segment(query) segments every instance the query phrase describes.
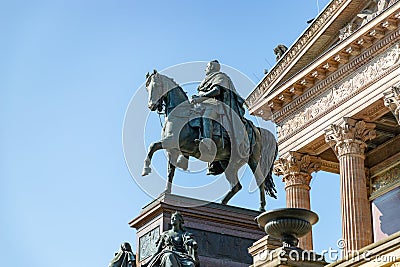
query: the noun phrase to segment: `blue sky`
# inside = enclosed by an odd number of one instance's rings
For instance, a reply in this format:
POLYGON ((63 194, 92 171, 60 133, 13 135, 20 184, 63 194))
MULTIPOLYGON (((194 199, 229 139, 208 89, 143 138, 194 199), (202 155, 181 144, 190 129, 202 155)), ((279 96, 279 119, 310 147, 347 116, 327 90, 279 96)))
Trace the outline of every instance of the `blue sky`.
MULTIPOLYGON (((144 82, 145 73, 155 68, 161 70, 181 63, 217 59, 222 63, 237 69, 256 83, 263 77, 263 69, 269 69, 275 62, 273 48, 280 43, 290 46, 307 27, 306 21, 318 14, 317 2, 321 11, 329 0, 233 1, 95 1, 85 0, 19 1, 0 2, 0 122, 0 208, 2 265, 7 266, 72 266, 106 266, 122 241, 129 241, 135 247, 135 231, 127 225, 151 199, 134 182, 126 166, 122 146, 122 128, 127 106, 144 82)), ((336 241, 340 236, 339 176, 321 172, 313 175, 311 198, 312 209, 320 215, 320 221, 314 228, 315 251, 336 247, 336 241)), ((229 204, 254 209, 258 208, 258 194, 242 190, 229 204)), ((281 177, 274 177, 279 191, 279 200, 269 200, 269 209, 285 206, 285 196, 281 177)), ((149 116, 149 120, 158 120, 157 116, 147 111, 136 116, 149 116)), ((243 179, 244 189, 250 182, 251 176, 245 175, 243 179)), ((154 131, 161 131, 159 125, 154 127, 154 131)))

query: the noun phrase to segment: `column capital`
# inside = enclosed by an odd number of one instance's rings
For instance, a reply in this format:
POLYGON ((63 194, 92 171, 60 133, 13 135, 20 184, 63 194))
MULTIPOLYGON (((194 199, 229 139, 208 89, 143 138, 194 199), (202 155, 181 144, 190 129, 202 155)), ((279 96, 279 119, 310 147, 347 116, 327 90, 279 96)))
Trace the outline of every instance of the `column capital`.
POLYGON ((325 130, 325 140, 332 148, 338 157, 348 154, 353 154, 364 157, 364 151, 367 146, 365 142, 374 139, 376 136, 375 128, 375 124, 371 123, 367 123, 361 120, 356 120, 351 118, 343 118, 344 122, 344 126, 335 125, 335 124, 330 125, 328 129, 325 130))
POLYGON ((281 157, 275 161, 274 166, 274 174, 279 175, 283 175, 283 181, 285 181, 287 186, 294 184, 304 184, 308 185, 311 179, 311 173, 317 171, 321 170, 321 159, 318 157, 300 153, 298 152, 289 152, 285 157, 281 157))
POLYGON ((400 125, 400 82, 395 85, 391 87, 389 91, 383 93, 384 95, 384 105, 389 108, 395 117, 399 125, 400 125))

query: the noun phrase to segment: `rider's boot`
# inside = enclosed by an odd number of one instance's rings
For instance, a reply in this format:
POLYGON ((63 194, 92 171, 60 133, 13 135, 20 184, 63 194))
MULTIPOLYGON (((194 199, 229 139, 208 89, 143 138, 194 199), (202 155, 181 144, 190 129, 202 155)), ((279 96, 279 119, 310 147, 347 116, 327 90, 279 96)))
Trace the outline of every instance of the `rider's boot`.
POLYGON ((201 155, 200 159, 207 162, 211 162, 214 161, 217 152, 217 148, 216 145, 212 139, 212 123, 211 119, 205 118, 203 118, 203 137, 199 142, 199 148, 201 155))
POLYGON ((187 170, 188 168, 188 158, 184 156, 181 153, 178 157, 176 164, 176 166, 184 170, 187 170))
POLYGON ((212 122, 211 120, 207 118, 203 118, 203 124, 202 122, 203 129, 202 133, 203 132, 202 138, 194 140, 196 141, 194 142, 202 143, 205 145, 208 150, 210 150, 212 147, 212 133, 213 129, 212 122))

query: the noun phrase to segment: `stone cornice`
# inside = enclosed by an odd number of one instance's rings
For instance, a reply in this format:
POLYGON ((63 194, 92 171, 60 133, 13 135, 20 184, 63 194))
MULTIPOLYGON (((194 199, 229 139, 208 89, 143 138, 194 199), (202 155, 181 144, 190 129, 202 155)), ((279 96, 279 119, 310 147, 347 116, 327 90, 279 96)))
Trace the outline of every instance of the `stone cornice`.
POLYGON ((334 162, 325 160, 322 160, 321 163, 321 170, 328 172, 335 173, 339 174, 339 169, 340 167, 338 162, 334 162))
POLYGON ((350 74, 357 68, 365 64, 366 59, 370 59, 375 57, 384 51, 400 37, 400 29, 394 31, 385 38, 376 43, 368 49, 366 49, 356 57, 354 57, 346 63, 346 65, 341 67, 337 72, 333 73, 328 77, 309 90, 305 92, 289 104, 284 107, 279 111, 275 111, 273 115, 275 120, 280 121, 280 117, 284 115, 287 116, 289 112, 295 112, 294 107, 298 107, 307 100, 306 102, 309 102, 310 98, 318 96, 318 93, 321 93, 321 89, 327 88, 327 86, 340 79, 350 74))
MULTIPOLYGON (((261 117, 272 119, 278 123, 282 115, 287 116, 287 112, 299 104, 300 100, 313 95, 318 92, 317 87, 321 88, 327 85, 338 77, 343 77, 344 73, 351 71, 349 64, 353 63, 353 69, 355 59, 364 60, 368 57, 365 51, 370 54, 374 52, 369 52, 383 47, 382 43, 388 44, 388 39, 392 42, 397 39, 399 35, 398 26, 400 19, 400 3, 397 2, 380 14, 367 24, 360 28, 350 36, 333 47, 316 59, 304 69, 283 84, 278 90, 274 89, 274 93, 265 98, 265 92, 260 94, 261 86, 266 87, 265 83, 260 83, 247 100, 250 107, 250 112, 261 117), (268 110, 268 106, 273 112, 272 116, 265 115, 268 110)), ((278 65, 282 63, 278 62, 278 65)))
POLYGON ((400 30, 391 34, 390 38, 383 40, 351 62, 334 75, 299 98, 290 105, 291 111, 286 108, 279 113, 282 117, 285 116, 285 121, 281 121, 277 122, 278 126, 278 142, 282 143, 312 123, 336 109, 351 98, 363 91, 382 77, 400 68, 400 42, 388 50, 387 47, 400 37, 400 30), (369 65, 365 65, 366 61, 372 59, 369 65), (384 54, 377 56, 385 50, 384 54), (360 69, 355 73, 354 69, 360 69), (285 111, 287 113, 280 114, 285 111))
POLYGON ((256 105, 265 94, 268 87, 273 83, 301 52, 305 49, 305 45, 309 43, 314 37, 317 33, 321 31, 327 22, 340 10, 342 6, 348 5, 351 1, 340 0, 336 0, 331 2, 327 8, 318 16, 308 28, 302 36, 298 39, 282 57, 264 79, 259 83, 255 89, 249 96, 246 101, 249 107, 256 105))
MULTIPOLYGON (((342 69, 347 71, 352 75, 338 81, 339 77, 336 77, 338 82, 329 79, 329 84, 322 83, 327 87, 315 87, 321 91, 316 91, 312 94, 314 90, 299 98, 298 106, 291 112, 287 111, 285 115, 285 121, 278 123, 278 139, 279 144, 287 140, 294 135, 301 131, 315 121, 332 112, 344 103, 353 97, 366 89, 380 79, 388 74, 399 70, 400 66, 400 42, 388 50, 385 46, 381 47, 378 51, 385 50, 385 53, 377 56, 378 52, 374 53, 367 53, 361 57, 359 61, 354 61, 353 69, 342 69), (365 58, 373 58, 372 62, 359 68, 365 62, 365 58), (356 72, 353 72, 355 67, 360 69, 356 72)), ((400 29, 397 36, 400 37, 400 29)))

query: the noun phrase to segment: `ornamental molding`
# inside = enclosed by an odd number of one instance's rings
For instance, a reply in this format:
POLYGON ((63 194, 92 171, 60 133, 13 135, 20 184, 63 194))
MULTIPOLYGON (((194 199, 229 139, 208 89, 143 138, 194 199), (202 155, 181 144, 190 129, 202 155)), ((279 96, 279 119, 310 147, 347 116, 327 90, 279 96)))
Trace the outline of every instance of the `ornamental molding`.
POLYGON ((389 0, 373 0, 375 1, 370 1, 369 5, 364 8, 355 18, 339 31, 339 40, 341 41, 352 35, 358 28, 360 28, 376 17, 380 14, 389 6, 395 3, 398 0, 391 0, 389 3, 389 0))
MULTIPOLYGON (((315 86, 301 94, 290 103, 278 111, 274 112, 272 119, 279 124, 282 122, 282 118, 286 118, 292 115, 308 103, 315 101, 320 96, 321 92, 326 92, 326 88, 331 88, 333 83, 334 84, 355 72, 354 70, 366 64, 366 61, 375 58, 379 57, 379 54, 385 53, 390 47, 395 45, 400 36, 400 29, 390 32, 385 38, 378 41, 372 46, 356 56, 350 61, 345 64, 336 71, 330 74, 327 78, 316 84, 315 86)), ((338 55, 342 54, 338 51, 338 55)), ((400 17, 400 11, 399 13, 399 19, 400 17)), ((352 48, 352 45, 348 46, 352 48)))
MULTIPOLYGON (((375 148, 367 153, 366 156, 367 159, 372 158, 377 158, 382 156, 380 155, 386 155, 388 150, 389 149, 393 147, 397 147, 400 142, 400 135, 398 135, 393 138, 375 148)), ((370 168, 371 172, 371 176, 373 177, 380 173, 384 171, 390 166, 396 165, 399 161, 400 156, 400 152, 397 153, 375 165, 374 165, 370 168)))
MULTIPOLYGON (((303 129, 314 121, 333 111, 345 102, 364 90, 377 81, 399 67, 400 63, 400 43, 397 43, 382 54, 374 59, 367 65, 360 68, 350 76, 336 84, 315 99, 309 100, 307 104, 300 109, 301 111, 290 116, 277 127, 278 137, 279 143, 282 143, 295 134, 303 129)), ((306 97, 313 93, 311 92, 298 100, 307 101, 306 97)), ((322 88, 326 83, 320 85, 322 86, 317 86, 314 91, 322 88)), ((366 55, 361 57, 361 61, 365 61, 366 55)), ((352 62, 356 65, 360 64, 360 62, 352 62)), ((332 82, 334 80, 330 79, 328 80, 332 82)))
POLYGON ((372 189, 372 193, 377 193, 377 191, 379 191, 384 190, 384 189, 400 182, 400 163, 380 174, 376 176, 371 178, 371 182, 372 186, 371 191, 372 189))
MULTIPOLYGON (((293 64, 294 60, 308 48, 309 43, 311 43, 315 36, 319 35, 321 30, 325 29, 328 21, 337 15, 338 11, 343 10, 350 4, 350 1, 341 0, 343 1, 332 1, 326 9, 320 14, 306 31, 290 48, 267 75, 259 83, 250 95, 246 99, 247 106, 254 108, 254 114, 258 114, 259 107, 254 107, 261 105, 264 100, 266 93, 282 74, 293 64)), ((373 18, 380 17, 383 11, 395 12, 392 7, 400 0, 386 0, 387 2, 376 10, 373 15, 363 19, 358 18, 358 20, 366 22, 374 19, 374 28, 370 28, 372 24, 359 22, 355 25, 346 30, 342 33, 338 33, 338 35, 344 34, 348 37, 354 34, 358 36, 360 32, 360 28, 365 32, 366 36, 362 36, 343 51, 336 55, 322 66, 324 72, 328 71, 332 72, 336 71, 338 63, 343 64, 347 63, 349 56, 354 56, 360 53, 361 48, 369 48, 372 44, 373 39, 379 40, 383 38, 386 30, 394 31, 397 27, 397 21, 400 15, 396 14, 393 18, 383 18, 383 21, 377 21, 373 18), (360 27, 366 24, 368 24, 368 27, 360 27)), ((316 78, 319 80, 326 78, 324 74, 314 76, 314 71, 311 75, 312 79, 316 78)), ((272 109, 278 110, 282 107, 278 105, 272 109)), ((280 102, 277 98, 271 102, 280 102)), ((347 38, 342 37, 342 41, 347 38)), ((290 92, 296 95, 296 92, 290 92)), ((382 0, 375 1, 383 2, 382 0)))
POLYGON ((311 189, 310 184, 311 179, 311 175, 308 175, 301 173, 300 174, 284 176, 282 180, 285 184, 285 190, 286 190, 290 187, 296 186, 294 187, 298 188, 302 188, 308 190, 310 190, 311 189))
POLYGON ((260 100, 261 96, 265 93, 270 84, 272 84, 280 75, 293 61, 305 48, 306 46, 323 27, 338 11, 348 1, 342 0, 336 0, 331 2, 324 12, 319 16, 316 19, 312 24, 306 31, 292 46, 283 56, 279 61, 269 73, 259 84, 256 88, 247 99, 248 106, 253 106, 256 102, 260 100))
POLYGON ((381 99, 374 103, 370 106, 366 108, 361 112, 359 114, 357 117, 366 121, 374 121, 378 118, 382 116, 387 113, 387 107, 385 107, 383 99, 381 99))
POLYGON ((276 160, 274 164, 274 174, 278 175, 283 175, 283 180, 286 184, 286 186, 299 185, 304 185, 308 186, 310 182, 311 178, 311 173, 319 171, 321 168, 321 159, 318 157, 300 153, 296 152, 289 152, 288 157, 282 157, 276 160))
POLYGON ((340 169, 340 166, 338 162, 334 162, 326 160, 322 160, 321 169, 328 172, 335 173, 339 173, 340 169))
POLYGON ((375 128, 375 124, 371 123, 367 123, 362 120, 358 121, 351 118, 343 118, 344 122, 344 126, 341 126, 333 124, 325 131, 325 138, 326 142, 330 145, 338 157, 341 157, 350 154, 359 156, 365 158, 364 151, 367 146, 366 141, 374 139, 376 136, 375 128))
POLYGON ((389 91, 385 92, 384 93, 384 105, 389 108, 395 117, 399 125, 400 125, 400 81, 399 83, 391 87, 389 91))

